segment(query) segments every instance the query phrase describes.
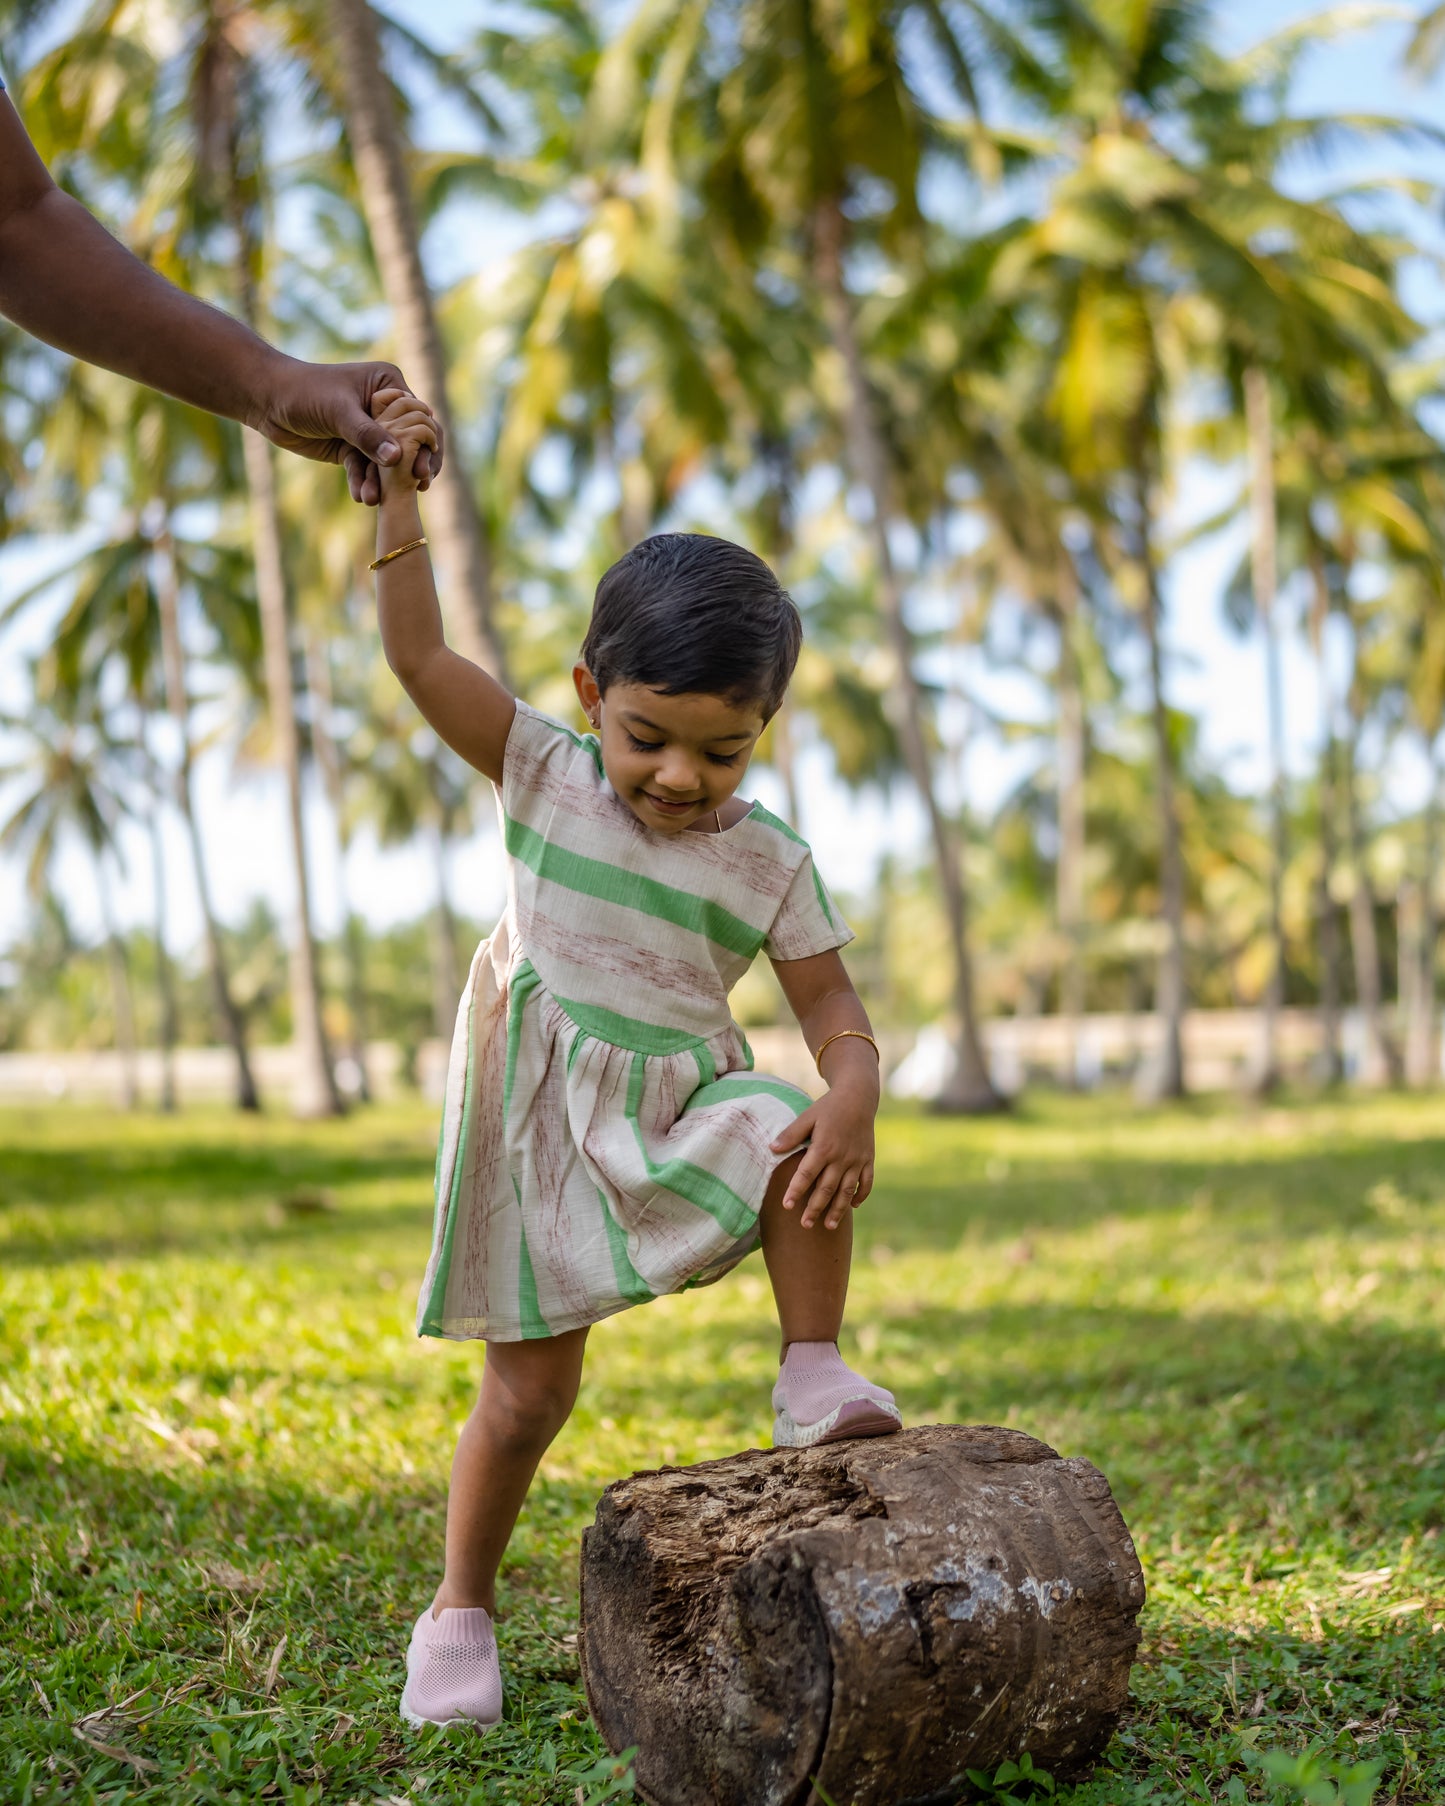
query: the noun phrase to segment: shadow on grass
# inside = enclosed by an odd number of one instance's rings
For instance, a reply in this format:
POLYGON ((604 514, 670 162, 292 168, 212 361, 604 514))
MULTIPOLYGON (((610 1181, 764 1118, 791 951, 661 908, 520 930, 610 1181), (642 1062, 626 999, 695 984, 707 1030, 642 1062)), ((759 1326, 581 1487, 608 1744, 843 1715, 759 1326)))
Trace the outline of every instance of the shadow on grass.
MULTIPOLYGON (((330 1242, 343 1235, 408 1230, 428 1234, 433 1156, 428 1148, 337 1152, 300 1137, 249 1147, 219 1139, 176 1146, 144 1141, 108 1149, 19 1148, 0 1154, 0 1245, 6 1265, 43 1266, 77 1260, 330 1242), (286 1198, 305 1192, 338 1193, 341 1209, 267 1219, 286 1198), (414 1188, 423 1193, 415 1203, 351 1204, 344 1194, 354 1186, 414 1188), (14 1219, 27 1210, 41 1214, 37 1227, 14 1219)), ((1112 1146, 1075 1158, 1018 1156, 1004 1178, 965 1172, 941 1158, 918 1167, 886 1164, 874 1202, 860 1225, 864 1245, 884 1242, 896 1252, 1013 1241, 1032 1232, 1080 1229, 1106 1218, 1139 1219, 1204 1203, 1220 1224, 1236 1217, 1254 1233, 1306 1235, 1320 1231, 1366 1229, 1381 1239, 1412 1232, 1412 1225, 1383 1221, 1367 1198, 1381 1179, 1437 1197, 1445 1170, 1445 1138, 1399 1142, 1381 1139, 1243 1160, 1194 1152, 1184 1159, 1161 1152, 1123 1154, 1112 1146)))

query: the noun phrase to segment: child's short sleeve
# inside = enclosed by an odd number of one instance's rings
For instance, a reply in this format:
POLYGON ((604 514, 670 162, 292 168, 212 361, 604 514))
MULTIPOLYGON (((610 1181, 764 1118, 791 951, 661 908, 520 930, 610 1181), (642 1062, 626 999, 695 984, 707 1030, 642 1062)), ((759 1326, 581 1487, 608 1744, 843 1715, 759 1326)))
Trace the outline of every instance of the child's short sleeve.
POLYGON ((580 776, 588 786, 600 785, 602 773, 600 746, 593 736, 582 736, 518 699, 503 758, 501 801, 503 813, 511 820, 542 828, 568 787, 580 776))
POLYGON ((804 958, 841 947, 856 937, 842 917, 816 870, 811 853, 805 850, 801 861, 784 896, 764 943, 763 950, 770 959, 785 961, 804 958))

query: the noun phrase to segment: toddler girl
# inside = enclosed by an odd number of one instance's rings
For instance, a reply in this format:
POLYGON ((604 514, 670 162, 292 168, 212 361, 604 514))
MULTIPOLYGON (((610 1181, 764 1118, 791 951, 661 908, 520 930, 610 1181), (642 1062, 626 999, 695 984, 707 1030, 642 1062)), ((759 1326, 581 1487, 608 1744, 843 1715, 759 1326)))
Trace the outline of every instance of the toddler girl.
POLYGON ((496 1722, 502 1695, 493 1623, 496 1571, 537 1465, 574 1405, 588 1326, 635 1303, 720 1277, 760 1244, 778 1307, 783 1359, 773 1396, 775 1444, 792 1446, 895 1431, 902 1421, 891 1394, 848 1369, 837 1350, 851 1252, 851 1212, 870 1192, 879 1079, 876 1042, 836 950, 851 938, 798 836, 776 816, 736 796, 758 737, 784 697, 802 633, 795 607, 762 560, 723 539, 671 533, 642 542, 603 576, 574 682, 592 733, 582 736, 530 708, 446 645, 417 505, 414 450, 436 440, 431 416, 411 397, 385 393, 376 406, 404 454, 382 477, 377 574, 380 626, 387 661, 435 732, 498 787, 508 866, 508 908, 473 960, 453 1040, 438 1161, 434 1240, 418 1305, 418 1333, 487 1342, 481 1395, 458 1440, 448 1500, 445 1576, 412 1633, 401 1712, 410 1723, 496 1722), (829 1089, 821 1101, 753 1069, 750 1049, 728 1013, 728 992, 759 952, 767 953, 829 1089))

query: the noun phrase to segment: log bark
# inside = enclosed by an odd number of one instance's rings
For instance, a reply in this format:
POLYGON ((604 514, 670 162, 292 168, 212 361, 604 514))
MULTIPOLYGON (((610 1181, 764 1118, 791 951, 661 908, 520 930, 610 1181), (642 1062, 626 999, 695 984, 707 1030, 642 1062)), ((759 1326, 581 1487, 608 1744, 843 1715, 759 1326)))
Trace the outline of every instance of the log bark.
POLYGON ((965 1774, 1024 1753, 1061 1780, 1085 1773, 1107 1745, 1125 1704, 1145 1584, 1132 1540, 1101 1472, 1007 1428, 931 1425, 893 1437, 799 1450, 752 1451, 711 1463, 635 1475, 608 1488, 583 1539, 581 1661, 590 1708, 611 1750, 635 1748, 638 1792, 652 1806, 816 1806, 824 1794, 840 1806, 938 1806, 971 1793, 965 1774))

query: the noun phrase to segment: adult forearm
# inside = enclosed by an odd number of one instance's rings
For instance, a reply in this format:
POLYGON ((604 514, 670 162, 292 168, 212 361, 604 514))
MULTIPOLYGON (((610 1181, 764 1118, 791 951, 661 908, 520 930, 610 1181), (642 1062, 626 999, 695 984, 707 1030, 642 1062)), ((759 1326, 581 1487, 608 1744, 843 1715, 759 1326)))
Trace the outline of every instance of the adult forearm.
POLYGON ((208 410, 255 425, 263 418, 284 367, 291 362, 235 319, 178 290, 122 247, 86 209, 57 187, 48 186, 0 221, 0 311, 28 332, 62 350, 208 410))

